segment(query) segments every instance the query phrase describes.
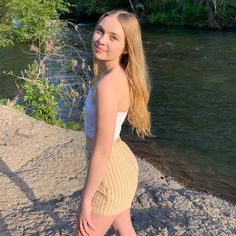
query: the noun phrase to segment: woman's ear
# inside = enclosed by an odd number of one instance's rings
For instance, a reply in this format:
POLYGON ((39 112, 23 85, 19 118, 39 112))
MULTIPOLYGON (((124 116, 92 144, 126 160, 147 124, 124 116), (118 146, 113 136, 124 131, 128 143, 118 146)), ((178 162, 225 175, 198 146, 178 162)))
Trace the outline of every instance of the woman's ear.
POLYGON ((124 49, 123 54, 127 54, 128 53, 126 49, 125 51, 124 49))

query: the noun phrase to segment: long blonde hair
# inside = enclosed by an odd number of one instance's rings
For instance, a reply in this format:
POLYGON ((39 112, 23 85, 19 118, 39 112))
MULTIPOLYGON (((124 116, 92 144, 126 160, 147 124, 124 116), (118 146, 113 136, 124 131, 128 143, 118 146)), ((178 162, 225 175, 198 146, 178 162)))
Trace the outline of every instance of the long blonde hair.
MULTIPOLYGON (((144 138, 144 136, 152 136, 150 129, 151 129, 151 116, 148 110, 148 104, 150 96, 151 89, 151 85, 149 79, 147 64, 144 52, 141 33, 140 24, 138 18, 135 14, 122 10, 114 10, 105 13, 101 16, 96 25, 97 26, 104 17, 111 15, 116 15, 118 20, 123 28, 126 40, 126 44, 127 54, 123 54, 120 61, 127 76, 128 77, 130 94, 130 107, 128 113, 127 118, 132 128, 132 133, 135 128, 138 136, 144 138)), ((93 59, 94 79, 92 82, 92 86, 96 86, 100 72, 99 69, 99 65, 95 56, 93 59)))

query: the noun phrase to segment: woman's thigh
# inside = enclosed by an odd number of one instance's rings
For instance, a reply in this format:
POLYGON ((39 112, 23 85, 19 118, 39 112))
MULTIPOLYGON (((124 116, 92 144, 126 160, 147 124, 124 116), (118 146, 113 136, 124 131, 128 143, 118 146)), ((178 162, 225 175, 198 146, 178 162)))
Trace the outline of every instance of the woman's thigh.
POLYGON ((131 218, 130 212, 130 208, 128 208, 128 209, 124 211, 117 215, 112 224, 112 227, 115 233, 117 233, 117 235, 127 235, 131 236, 132 235, 136 235, 133 228, 131 218))
POLYGON ((91 215, 91 220, 94 226, 95 230, 95 232, 90 236, 104 236, 105 234, 108 230, 117 216, 118 215, 107 216, 99 215, 92 212, 91 215))
POLYGON ((116 215, 112 216, 104 216, 96 214, 93 211, 91 214, 91 219, 93 224, 95 228, 95 232, 94 232, 89 236, 104 236, 111 226, 112 226, 113 230, 119 235, 124 236, 122 235, 128 236, 132 236, 132 235, 136 236, 132 224, 130 212, 130 208, 128 208, 128 209, 116 215))
MULTIPOLYGON (((89 230, 89 236, 104 236, 109 229, 113 222, 116 217, 116 215, 112 216, 105 216, 96 214, 93 212, 91 212, 91 220, 93 225, 95 229, 95 231, 91 230, 89 230)), ((77 224, 73 234, 73 236, 81 236, 81 235, 78 229, 79 225, 79 222, 77 222, 77 224)))

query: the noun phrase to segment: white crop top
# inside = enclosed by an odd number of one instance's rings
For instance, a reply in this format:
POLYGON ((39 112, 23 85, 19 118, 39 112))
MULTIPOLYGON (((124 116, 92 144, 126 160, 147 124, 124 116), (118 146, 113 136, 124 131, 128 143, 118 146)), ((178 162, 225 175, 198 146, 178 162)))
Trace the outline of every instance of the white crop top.
MULTIPOLYGON (((84 127, 86 136, 91 137, 89 138, 95 139, 95 135, 96 117, 96 106, 93 102, 92 98, 93 92, 92 93, 92 88, 91 86, 87 95, 85 105, 85 110, 84 127)), ((127 115, 127 112, 117 112, 116 124, 114 137, 113 140, 114 140, 121 136, 120 135, 121 127, 127 115)))

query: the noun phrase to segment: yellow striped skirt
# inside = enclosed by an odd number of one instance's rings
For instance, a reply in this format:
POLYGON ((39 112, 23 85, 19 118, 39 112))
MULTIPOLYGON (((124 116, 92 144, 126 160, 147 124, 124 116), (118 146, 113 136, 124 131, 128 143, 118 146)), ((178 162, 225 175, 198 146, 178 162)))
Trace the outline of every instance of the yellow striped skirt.
MULTIPOLYGON (((99 186, 92 200, 92 211, 97 214, 102 215, 114 215, 118 214, 127 209, 131 207, 133 199, 135 195, 138 183, 138 174, 139 170, 137 161, 135 156, 131 150, 125 142, 119 138, 117 143, 113 144, 112 148, 111 155, 108 161, 108 164, 105 176, 99 186)), ((86 147, 85 154, 86 158, 87 166, 92 155, 91 154, 86 147)))

